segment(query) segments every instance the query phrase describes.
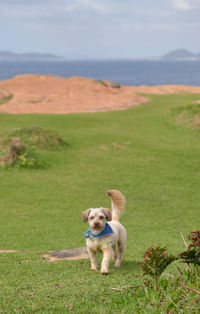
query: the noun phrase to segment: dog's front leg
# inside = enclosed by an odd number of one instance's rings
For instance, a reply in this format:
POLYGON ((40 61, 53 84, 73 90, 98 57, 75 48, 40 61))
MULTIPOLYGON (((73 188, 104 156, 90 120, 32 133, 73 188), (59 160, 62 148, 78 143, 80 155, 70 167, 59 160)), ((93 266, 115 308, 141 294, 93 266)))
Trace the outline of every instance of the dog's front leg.
POLYGON ((107 275, 108 274, 109 262, 112 254, 111 253, 111 248, 108 246, 106 246, 102 248, 103 256, 103 258, 101 266, 101 272, 103 275, 107 275))
POLYGON ((96 270, 98 269, 97 256, 97 251, 95 251, 90 248, 88 248, 88 253, 90 258, 91 264, 91 270, 96 270))

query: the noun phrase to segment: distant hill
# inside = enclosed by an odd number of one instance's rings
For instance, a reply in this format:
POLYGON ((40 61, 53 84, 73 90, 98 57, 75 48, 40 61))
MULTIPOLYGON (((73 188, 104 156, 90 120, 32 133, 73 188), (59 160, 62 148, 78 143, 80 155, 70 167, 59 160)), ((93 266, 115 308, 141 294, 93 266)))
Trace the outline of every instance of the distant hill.
POLYGON ((200 53, 198 53, 196 54, 188 50, 184 49, 177 49, 179 50, 174 50, 162 56, 161 55, 161 60, 195 60, 199 59, 200 61, 200 53))
MULTIPOLYGON (((70 58, 71 57, 65 57, 52 54, 48 53, 33 53, 35 52, 27 53, 20 53, 22 54, 12 52, 10 51, 0 51, 0 61, 30 61, 34 62, 39 61, 61 61, 80 60, 84 61, 85 60, 101 60, 100 58, 94 59, 96 58, 89 58, 85 56, 79 55, 74 56, 70 58)), ((188 50, 184 49, 176 49, 178 50, 174 50, 167 53, 162 56, 156 57, 150 57, 133 59, 136 60, 146 60, 167 61, 173 61, 179 60, 177 61, 199 60, 200 62, 200 53, 196 53, 196 54, 188 50)), ((109 58, 109 60, 114 60, 111 58, 109 58)), ((104 60, 108 60, 106 59, 104 58, 104 60)))
POLYGON ((45 53, 25 53, 21 54, 15 53, 8 51, 0 51, 0 61, 60 61, 66 58, 59 56, 53 54, 45 53))

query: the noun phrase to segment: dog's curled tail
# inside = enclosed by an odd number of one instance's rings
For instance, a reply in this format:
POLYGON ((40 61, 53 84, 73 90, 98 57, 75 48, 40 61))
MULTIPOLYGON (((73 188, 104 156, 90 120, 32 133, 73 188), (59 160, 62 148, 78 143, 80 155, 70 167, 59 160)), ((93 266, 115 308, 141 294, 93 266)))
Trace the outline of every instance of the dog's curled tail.
POLYGON ((119 221, 120 215, 125 209, 125 198, 123 194, 118 190, 110 190, 108 191, 108 195, 111 199, 112 209, 112 220, 117 221, 119 221))

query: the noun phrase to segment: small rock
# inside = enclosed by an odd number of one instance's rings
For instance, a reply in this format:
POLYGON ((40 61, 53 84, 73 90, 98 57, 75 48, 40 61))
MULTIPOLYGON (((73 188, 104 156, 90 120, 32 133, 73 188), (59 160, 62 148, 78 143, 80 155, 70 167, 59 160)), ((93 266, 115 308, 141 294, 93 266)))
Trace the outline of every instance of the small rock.
POLYGON ((102 83, 101 84, 107 87, 116 88, 120 88, 121 87, 120 83, 108 80, 103 80, 98 82, 102 83))

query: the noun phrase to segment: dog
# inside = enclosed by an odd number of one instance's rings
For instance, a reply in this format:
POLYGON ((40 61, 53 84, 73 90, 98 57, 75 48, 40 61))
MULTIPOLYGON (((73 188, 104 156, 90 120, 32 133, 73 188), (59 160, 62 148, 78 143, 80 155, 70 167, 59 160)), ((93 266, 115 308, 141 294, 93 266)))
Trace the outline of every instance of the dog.
POLYGON ((101 272, 103 275, 107 275, 109 271, 109 263, 111 258, 114 258, 115 263, 115 267, 119 267, 121 263, 124 253, 126 246, 127 234, 126 230, 123 225, 119 222, 120 214, 124 211, 125 207, 125 198, 121 192, 117 190, 109 190, 108 195, 111 200, 112 212, 110 209, 101 207, 99 208, 91 208, 86 210, 82 212, 82 218, 84 222, 88 221, 91 228, 84 233, 86 240, 87 249, 91 263, 91 268, 94 272, 98 269, 97 256, 97 251, 99 250, 103 252, 103 257, 101 265, 101 272))

